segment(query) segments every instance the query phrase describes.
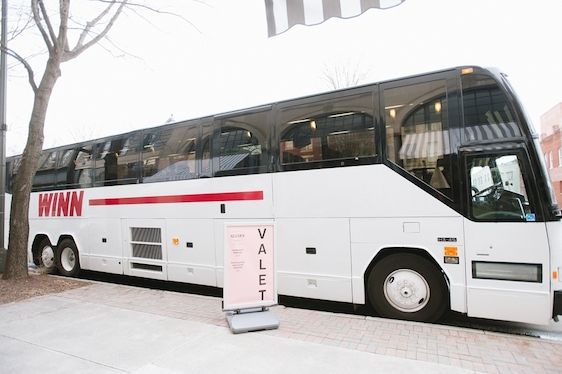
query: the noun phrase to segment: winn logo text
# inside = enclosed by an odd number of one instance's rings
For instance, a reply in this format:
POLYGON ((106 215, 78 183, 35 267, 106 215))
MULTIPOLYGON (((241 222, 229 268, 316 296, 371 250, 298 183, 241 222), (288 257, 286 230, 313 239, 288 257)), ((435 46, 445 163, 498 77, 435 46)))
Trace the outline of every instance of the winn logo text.
POLYGON ((38 199, 38 213, 39 217, 58 216, 82 216, 82 212, 84 191, 69 191, 67 192, 40 193, 38 199))

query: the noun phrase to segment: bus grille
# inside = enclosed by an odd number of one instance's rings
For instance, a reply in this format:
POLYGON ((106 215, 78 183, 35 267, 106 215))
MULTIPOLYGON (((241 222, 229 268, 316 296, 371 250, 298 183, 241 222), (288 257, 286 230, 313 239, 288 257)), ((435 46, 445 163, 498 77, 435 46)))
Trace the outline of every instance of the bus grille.
POLYGON ((131 227, 130 226, 131 234, 132 257, 157 260, 162 260, 163 256, 162 242, 161 238, 162 238, 161 228, 131 227))
POLYGON ((151 228, 131 227, 131 237, 133 242, 161 243, 161 228, 151 228))
POLYGON ((161 245, 141 244, 136 243, 132 243, 132 253, 133 257, 151 259, 155 259, 162 260, 162 249, 161 245))

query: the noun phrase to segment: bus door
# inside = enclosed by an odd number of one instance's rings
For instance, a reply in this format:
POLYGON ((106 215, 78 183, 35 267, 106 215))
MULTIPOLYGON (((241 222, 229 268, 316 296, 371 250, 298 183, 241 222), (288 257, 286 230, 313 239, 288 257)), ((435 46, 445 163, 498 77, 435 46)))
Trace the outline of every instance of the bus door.
POLYGON ((467 311, 469 316, 496 319, 503 319, 531 323, 547 323, 551 316, 549 272, 549 248, 545 224, 538 209, 537 196, 526 152, 519 148, 496 150, 490 147, 490 151, 465 152, 463 156, 467 189, 468 194, 465 224, 466 272, 467 276, 467 311))

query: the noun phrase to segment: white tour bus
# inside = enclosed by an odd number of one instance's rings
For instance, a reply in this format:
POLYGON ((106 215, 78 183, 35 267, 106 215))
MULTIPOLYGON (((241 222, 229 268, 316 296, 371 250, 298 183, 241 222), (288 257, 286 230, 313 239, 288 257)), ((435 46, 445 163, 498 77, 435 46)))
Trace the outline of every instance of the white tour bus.
MULTIPOLYGON (((315 95, 230 113, 161 126, 43 151, 31 195, 29 255, 36 264, 72 277, 82 269, 219 287, 223 286, 224 222, 274 222, 276 233, 276 286, 278 294, 359 304, 370 303, 381 316, 433 322, 449 309, 476 317, 544 324, 562 312, 562 225, 536 135, 505 76, 496 71, 474 67, 462 67, 315 95)), ((21 157, 10 157, 7 166, 7 187, 9 193, 21 157)))

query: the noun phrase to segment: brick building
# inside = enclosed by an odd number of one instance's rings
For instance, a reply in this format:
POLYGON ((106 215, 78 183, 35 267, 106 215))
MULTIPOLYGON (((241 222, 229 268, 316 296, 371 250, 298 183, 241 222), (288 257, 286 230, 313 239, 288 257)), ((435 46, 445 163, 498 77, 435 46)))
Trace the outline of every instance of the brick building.
POLYGON ((556 196, 558 204, 562 207, 562 135, 561 131, 562 125, 562 103, 559 103, 542 115, 540 119, 541 125, 541 130, 540 141, 542 150, 556 196))

